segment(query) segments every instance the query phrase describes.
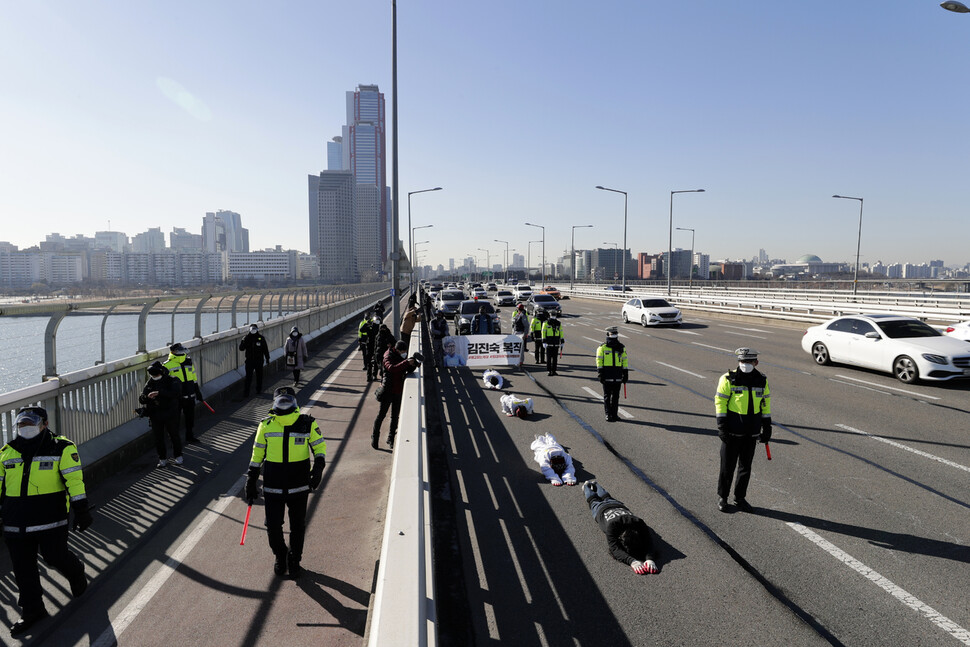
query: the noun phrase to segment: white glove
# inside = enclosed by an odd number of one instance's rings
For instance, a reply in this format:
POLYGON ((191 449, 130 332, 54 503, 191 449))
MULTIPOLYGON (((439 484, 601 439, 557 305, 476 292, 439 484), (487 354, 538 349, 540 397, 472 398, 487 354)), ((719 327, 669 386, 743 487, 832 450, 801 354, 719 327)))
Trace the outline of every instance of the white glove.
POLYGON ((569 476, 565 476, 564 479, 565 484, 571 486, 575 486, 577 482, 575 478, 569 476))
POLYGON ((647 573, 655 574, 660 571, 657 566, 653 560, 646 560, 644 566, 647 573))
POLYGON ((547 343, 543 343, 543 348, 546 349, 548 348, 548 344, 547 343))
POLYGON ((558 487, 563 485, 563 483, 560 479, 556 478, 555 478, 551 480, 551 484, 554 486, 558 487))

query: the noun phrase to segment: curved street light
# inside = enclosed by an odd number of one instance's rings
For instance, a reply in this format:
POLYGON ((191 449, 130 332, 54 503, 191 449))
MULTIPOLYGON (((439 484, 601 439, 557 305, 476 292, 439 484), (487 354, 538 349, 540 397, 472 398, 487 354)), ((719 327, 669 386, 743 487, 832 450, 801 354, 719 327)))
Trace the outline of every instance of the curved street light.
POLYGON ((670 192, 670 208, 669 225, 668 248, 668 254, 665 260, 665 272, 667 276, 667 295, 671 296, 672 274, 672 230, 673 232, 672 220, 673 200, 674 194, 680 193, 705 192, 704 188, 694 190, 679 190, 670 192))
POLYGON ((857 295, 858 277, 860 259, 861 239, 863 208, 863 198, 837 195, 833 195, 832 197, 841 199, 858 200, 860 204, 859 221, 856 259, 853 284, 853 296, 857 295))
POLYGON ((536 240, 534 241, 528 241, 527 248, 528 246, 527 257, 527 265, 526 278, 525 276, 526 283, 531 284, 531 244, 545 242, 541 240, 536 240))
POLYGON ((525 225, 530 226, 537 227, 542 229, 542 263, 541 276, 542 274, 541 282, 544 287, 545 283, 545 227, 540 225, 535 224, 526 222, 525 225))
POLYGON ((627 192, 598 185, 594 188, 601 190, 624 194, 624 217, 623 240, 623 261, 621 290, 625 293, 626 289, 626 258, 625 258, 627 251, 627 214, 628 196, 627 192))
POLYGON ((947 0, 939 5, 946 10, 957 13, 970 13, 970 9, 964 3, 951 0, 947 0))
POLYGON ((499 240, 494 238, 494 242, 498 242, 506 244, 505 263, 505 283, 508 284, 508 264, 509 242, 507 241, 499 240))

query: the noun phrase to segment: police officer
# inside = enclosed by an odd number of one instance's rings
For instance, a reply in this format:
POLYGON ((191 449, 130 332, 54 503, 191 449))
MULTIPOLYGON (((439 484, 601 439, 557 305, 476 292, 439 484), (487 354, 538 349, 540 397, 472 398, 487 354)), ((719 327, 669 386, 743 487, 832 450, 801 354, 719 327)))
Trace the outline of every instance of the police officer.
POLYGON ((598 377, 604 389, 604 404, 606 421, 613 422, 618 420, 619 395, 621 385, 628 382, 628 358, 623 344, 618 341, 618 327, 608 327, 606 331, 606 342, 597 348, 596 362, 598 377))
POLYGON ((735 469, 737 465, 737 479, 734 485, 735 504, 741 511, 751 512, 753 507, 745 500, 751 472, 751 466, 757 442, 767 443, 771 436, 770 392, 766 376, 757 370, 758 352, 748 348, 739 348, 735 351, 738 361, 738 367, 720 377, 714 401, 718 434, 721 440, 720 457, 720 471, 717 488, 719 509, 723 512, 728 509, 727 501, 735 469))
POLYGON ((174 343, 170 348, 170 353, 163 365, 172 377, 176 378, 181 384, 180 410, 185 422, 186 436, 186 443, 194 443, 198 442, 193 432, 194 428, 196 400, 203 401, 203 396, 198 384, 196 372, 191 358, 187 356, 185 347, 180 343, 174 343))
POLYGON ((371 333, 371 328, 370 326, 373 315, 370 309, 363 314, 363 319, 359 322, 358 329, 358 339, 359 347, 362 353, 364 365, 363 370, 367 371, 371 362, 371 358, 367 351, 367 340, 371 333))
POLYGON ((183 461, 181 440, 178 431, 180 404, 182 389, 180 382, 169 373, 161 362, 155 360, 147 370, 149 377, 139 397, 139 402, 145 406, 145 415, 149 418, 151 429, 154 435, 159 460, 157 467, 165 467, 168 463, 166 451, 165 434, 169 436, 173 446, 173 463, 181 465, 183 461))
POLYGON ((264 364, 268 364, 270 358, 267 341, 259 332, 257 324, 251 324, 249 333, 240 341, 239 350, 245 352, 245 376, 243 398, 248 397, 254 373, 256 378, 256 393, 261 392, 262 388, 263 368, 264 364))
POLYGON ((542 339, 542 325, 547 320, 548 316, 545 309, 537 308, 533 316, 531 323, 530 330, 535 347, 535 364, 545 363, 546 359, 545 350, 542 339))
POLYGON ((18 601, 23 616, 10 627, 11 635, 23 634, 48 615, 44 603, 37 562, 38 551, 45 562, 67 578, 73 596, 78 597, 87 589, 87 580, 81 560, 67 547, 69 509, 74 509, 74 530, 82 532, 92 524, 77 447, 66 437, 57 435, 49 428, 47 411, 40 407, 25 407, 19 410, 15 420, 16 436, 0 449, 0 492, 3 498, 3 534, 10 556, 19 593, 18 601))
POLYGON ((294 579, 303 572, 300 564, 304 547, 306 512, 309 491, 316 490, 320 483, 325 465, 326 443, 315 420, 310 415, 300 413, 294 389, 290 387, 279 387, 274 393, 274 404, 270 416, 261 421, 256 434, 246 486, 246 501, 251 506, 259 494, 258 483, 261 468, 265 466, 263 474, 263 492, 265 499, 266 526, 269 544, 275 556, 274 572, 282 577, 288 571, 294 579), (287 509, 290 526, 290 545, 287 549, 282 529, 284 514, 287 509), (311 454, 314 460, 311 469, 311 454))
POLYGON ((546 321, 542 323, 541 331, 542 343, 545 348, 546 356, 546 365, 549 376, 556 376, 560 349, 565 343, 561 326, 555 313, 549 313, 546 321))

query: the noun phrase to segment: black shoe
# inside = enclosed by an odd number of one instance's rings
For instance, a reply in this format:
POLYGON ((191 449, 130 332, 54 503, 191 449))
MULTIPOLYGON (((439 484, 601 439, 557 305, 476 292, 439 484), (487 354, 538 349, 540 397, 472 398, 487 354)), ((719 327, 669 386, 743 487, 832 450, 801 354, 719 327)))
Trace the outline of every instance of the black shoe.
POLYGON ((41 610, 30 614, 25 614, 11 626, 10 631, 11 635, 15 636, 26 632, 34 625, 45 618, 49 615, 45 608, 41 610))
POLYGON ((300 564, 300 559, 295 557, 294 555, 290 554, 287 560, 289 572, 290 576, 294 579, 299 578, 302 573, 302 568, 300 564))
POLYGON ((736 498, 734 502, 735 506, 742 512, 751 513, 754 511, 753 507, 743 498, 736 498))
POLYGON ((717 504, 718 509, 722 512, 726 512, 728 507, 727 500, 723 497, 719 497, 717 504))
POLYGON ((86 590, 88 586, 88 581, 85 573, 82 571, 77 579, 70 581, 70 587, 73 597, 76 598, 80 597, 86 590))
POLYGON ((375 434, 372 434, 372 440, 371 445, 373 449, 378 449, 379 436, 377 433, 373 433, 375 434))
POLYGON ((274 571, 276 575, 282 576, 286 574, 287 568, 287 560, 285 555, 276 556, 274 567, 274 571))
POLYGON ((389 448, 393 449, 394 443, 394 435, 389 435, 386 441, 386 442, 389 448))
POLYGON ((189 444, 198 444, 199 440, 193 435, 187 435, 186 438, 186 443, 189 444))

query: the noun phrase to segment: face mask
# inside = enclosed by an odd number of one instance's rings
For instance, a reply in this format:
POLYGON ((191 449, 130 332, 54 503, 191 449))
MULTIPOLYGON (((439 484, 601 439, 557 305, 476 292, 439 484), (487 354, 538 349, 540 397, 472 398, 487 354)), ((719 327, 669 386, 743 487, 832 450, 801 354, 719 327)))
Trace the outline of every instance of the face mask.
POLYGON ((36 425, 26 426, 20 426, 17 431, 17 435, 26 439, 32 439, 38 436, 40 432, 40 427, 36 425))
POLYGON ((296 332, 292 332, 290 335, 290 337, 294 338, 294 339, 298 337, 299 335, 300 334, 296 332))
POLYGON ((258 328, 255 327, 251 327, 250 329, 250 333, 254 334, 258 332, 258 328))
POLYGON ((155 381, 161 379, 162 376, 160 375, 151 375, 150 378, 150 380, 155 381))
POLYGON ((754 369, 754 364, 746 362, 741 362, 743 363, 739 363, 739 369, 744 373, 751 373, 754 369))

